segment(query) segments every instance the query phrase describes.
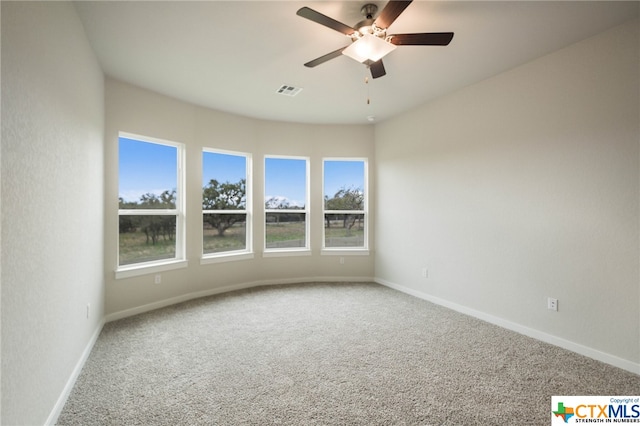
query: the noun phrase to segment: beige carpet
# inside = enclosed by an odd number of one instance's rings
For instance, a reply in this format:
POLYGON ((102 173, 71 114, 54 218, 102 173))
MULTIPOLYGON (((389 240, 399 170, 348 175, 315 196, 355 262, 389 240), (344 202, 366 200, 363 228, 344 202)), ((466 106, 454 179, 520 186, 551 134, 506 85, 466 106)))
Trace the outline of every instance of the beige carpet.
POLYGON ((552 395, 639 395, 640 376, 515 333, 376 284, 352 283, 316 283, 255 288, 197 300, 110 323, 104 328, 57 423, 64 425, 503 425, 550 425, 552 395))

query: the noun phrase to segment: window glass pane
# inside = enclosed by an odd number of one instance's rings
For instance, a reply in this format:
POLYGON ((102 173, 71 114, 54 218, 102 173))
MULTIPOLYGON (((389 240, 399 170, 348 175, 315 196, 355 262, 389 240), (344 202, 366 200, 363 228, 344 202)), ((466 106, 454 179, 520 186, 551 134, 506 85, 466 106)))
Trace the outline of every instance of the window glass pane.
POLYGON ((364 214, 325 214, 325 247, 364 247, 364 214))
POLYGON ((136 263, 175 258, 176 254, 175 236, 176 232, 176 215, 119 215, 119 265, 126 265, 136 263))
POLYGON ((305 220, 306 216, 304 213, 266 213, 266 248, 297 248, 306 246, 306 224, 305 220))
POLYGON ((213 254, 231 251, 247 250, 247 235, 251 226, 247 222, 247 187, 247 165, 248 157, 244 155, 208 151, 204 150, 202 167, 203 173, 202 181, 203 189, 202 195, 203 221, 203 254, 213 254))
POLYGON ((242 210, 246 209, 246 157, 237 155, 209 152, 204 151, 203 156, 203 210, 242 210))
POLYGON ((306 186, 307 188, 306 176, 307 162, 303 159, 273 158, 265 158, 265 207, 268 209, 304 209, 306 202, 306 186))
POLYGON ((365 165, 364 161, 355 160, 353 161, 330 161, 328 160, 324 162, 324 191, 325 209, 330 210, 364 210, 364 180, 365 174, 364 169, 365 165))
POLYGON ((203 253, 206 254, 223 252, 227 251, 246 250, 246 214, 203 214, 203 253))
POLYGON ((177 147, 119 137, 119 196, 121 209, 175 209, 177 178, 177 147))
POLYGON ((325 160, 323 165, 324 217, 325 221, 324 232, 324 248, 364 248, 366 244, 366 237, 367 233, 365 181, 366 175, 366 160, 335 159, 337 160, 325 160))

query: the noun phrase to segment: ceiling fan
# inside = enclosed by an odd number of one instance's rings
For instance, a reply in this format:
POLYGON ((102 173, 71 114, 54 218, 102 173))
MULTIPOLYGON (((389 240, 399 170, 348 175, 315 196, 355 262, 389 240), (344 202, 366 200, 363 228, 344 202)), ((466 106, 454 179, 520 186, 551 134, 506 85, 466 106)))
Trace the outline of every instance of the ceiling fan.
POLYGON ((451 41, 455 33, 449 32, 396 34, 387 34, 388 28, 409 5, 413 0, 400 1, 390 0, 374 20, 378 7, 374 4, 366 4, 360 9, 365 19, 352 27, 347 25, 307 7, 303 7, 297 11, 297 15, 342 33, 351 38, 351 44, 317 58, 304 64, 307 67, 314 67, 344 54, 368 66, 373 78, 379 78, 387 74, 381 58, 400 45, 428 45, 447 46, 451 41))

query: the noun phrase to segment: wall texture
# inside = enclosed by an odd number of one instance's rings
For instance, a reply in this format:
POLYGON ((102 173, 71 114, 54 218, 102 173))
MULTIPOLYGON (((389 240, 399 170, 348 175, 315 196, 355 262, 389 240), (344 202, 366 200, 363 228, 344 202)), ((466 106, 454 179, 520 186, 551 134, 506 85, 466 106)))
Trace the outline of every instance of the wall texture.
POLYGON ((384 283, 519 327, 579 348, 583 352, 640 372, 639 177, 639 68, 638 21, 636 20, 467 88, 376 126, 377 199, 376 214, 376 277, 384 283), (559 299, 559 312, 547 310, 547 296, 559 299), (428 268, 428 277, 422 277, 422 268, 428 268))
MULTIPOLYGON (((271 122, 247 118, 199 107, 111 79, 106 80, 106 189, 105 200, 106 248, 105 252, 106 282, 106 312, 110 319, 200 295, 216 292, 225 289, 276 282, 289 282, 315 280, 373 279, 373 256, 345 256, 345 264, 340 264, 338 256, 321 255, 323 218, 322 213, 322 157, 365 157, 369 159, 369 169, 374 167, 373 125, 311 125, 271 122), (116 280, 114 272, 117 265, 116 250, 118 242, 118 135, 119 131, 185 143, 186 148, 187 224, 186 235, 188 268, 162 272, 162 284, 154 284, 154 274, 116 280), (200 265, 202 220, 201 215, 201 153, 203 147, 223 149, 251 153, 253 158, 254 244, 255 255, 253 259, 200 265), (264 235, 263 167, 265 155, 286 155, 310 157, 311 203, 311 255, 294 257, 263 257, 264 235)), ((369 193, 371 206, 374 200, 374 184, 370 179, 369 193)), ((370 247, 374 244, 373 232, 370 232, 370 247)), ((375 218, 372 210, 369 218, 375 218)))
POLYGON ((1 311, 2 425, 43 424, 48 420, 84 351, 103 321, 103 180, 104 82, 102 73, 87 41, 81 24, 71 3, 45 2, 3 2, 1 6, 2 23, 2 167, 1 171, 2 225, 1 311), (91 308, 87 318, 87 303, 91 308))

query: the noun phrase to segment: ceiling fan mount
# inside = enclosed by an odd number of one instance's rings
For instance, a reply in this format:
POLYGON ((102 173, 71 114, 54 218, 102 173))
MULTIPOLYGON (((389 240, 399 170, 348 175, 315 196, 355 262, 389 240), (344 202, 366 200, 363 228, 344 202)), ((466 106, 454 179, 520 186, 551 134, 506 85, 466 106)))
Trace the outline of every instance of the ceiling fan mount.
POLYGON ((361 8, 360 12, 365 18, 364 20, 357 23, 353 28, 359 29, 366 26, 370 27, 374 22, 373 18, 378 11, 378 7, 374 4, 366 4, 361 8))
POLYGON ((386 39, 386 30, 382 29, 375 25, 375 21, 374 17, 378 10, 378 7, 374 4, 365 4, 360 11, 365 18, 365 19, 359 22, 353 27, 356 31, 350 36, 352 41, 356 41, 365 34, 371 34, 383 39, 386 39))
POLYGON ((378 7, 374 4, 365 4, 361 9, 360 11, 363 16, 367 19, 373 19, 378 10, 378 7))
POLYGON ((314 67, 343 54, 369 66, 373 79, 387 75, 381 58, 400 45, 445 46, 450 43, 454 35, 452 32, 400 34, 387 35, 388 28, 409 5, 413 0, 403 1, 392 0, 387 3, 378 16, 374 18, 379 8, 374 4, 365 4, 359 12, 366 18, 352 27, 320 13, 307 7, 303 7, 297 11, 298 15, 346 35, 351 38, 351 44, 303 64, 307 67, 314 67))

